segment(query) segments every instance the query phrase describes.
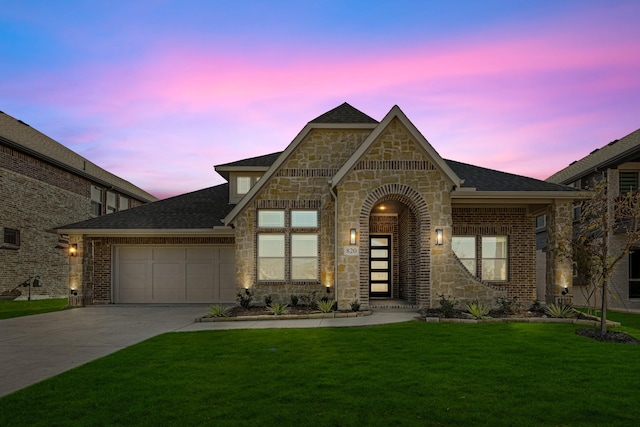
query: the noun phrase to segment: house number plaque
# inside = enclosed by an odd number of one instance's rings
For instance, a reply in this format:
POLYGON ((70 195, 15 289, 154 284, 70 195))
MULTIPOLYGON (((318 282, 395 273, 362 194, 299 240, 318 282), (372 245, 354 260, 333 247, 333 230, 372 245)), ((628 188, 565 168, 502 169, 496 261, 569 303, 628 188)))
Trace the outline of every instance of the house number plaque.
POLYGON ((344 255, 349 256, 359 255, 359 247, 357 246, 345 246, 344 249, 344 255))

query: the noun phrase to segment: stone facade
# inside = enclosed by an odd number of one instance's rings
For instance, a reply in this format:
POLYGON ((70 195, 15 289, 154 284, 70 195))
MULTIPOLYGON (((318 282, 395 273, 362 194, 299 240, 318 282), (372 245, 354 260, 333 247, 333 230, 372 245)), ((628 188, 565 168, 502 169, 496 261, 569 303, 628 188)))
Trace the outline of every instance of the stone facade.
POLYGON ((546 304, 563 303, 571 303, 573 272, 572 251, 571 247, 573 216, 573 204, 569 201, 559 201, 550 206, 547 210, 547 236, 548 246, 546 264, 546 304))

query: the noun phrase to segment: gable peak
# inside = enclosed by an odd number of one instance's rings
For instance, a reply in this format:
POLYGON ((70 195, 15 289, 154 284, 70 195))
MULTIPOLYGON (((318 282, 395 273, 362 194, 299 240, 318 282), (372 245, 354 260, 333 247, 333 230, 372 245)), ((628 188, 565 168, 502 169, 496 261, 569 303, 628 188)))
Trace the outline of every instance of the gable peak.
POLYGON ((379 122, 352 106, 346 102, 333 109, 317 117, 308 123, 333 123, 342 124, 361 123, 376 124, 379 122))

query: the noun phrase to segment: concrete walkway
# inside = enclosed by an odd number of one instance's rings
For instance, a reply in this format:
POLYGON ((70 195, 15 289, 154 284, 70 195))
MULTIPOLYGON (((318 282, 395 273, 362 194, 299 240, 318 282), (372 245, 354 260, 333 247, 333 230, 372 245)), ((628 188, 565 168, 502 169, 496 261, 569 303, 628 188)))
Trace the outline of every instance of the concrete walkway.
POLYGON ((152 337, 167 332, 234 329, 279 328, 353 327, 410 321, 416 316, 416 312, 375 312, 370 316, 347 318, 223 322, 195 322, 195 319, 207 314, 208 305, 111 305, 107 306, 91 306, 58 312, 0 320, 0 397, 152 337))

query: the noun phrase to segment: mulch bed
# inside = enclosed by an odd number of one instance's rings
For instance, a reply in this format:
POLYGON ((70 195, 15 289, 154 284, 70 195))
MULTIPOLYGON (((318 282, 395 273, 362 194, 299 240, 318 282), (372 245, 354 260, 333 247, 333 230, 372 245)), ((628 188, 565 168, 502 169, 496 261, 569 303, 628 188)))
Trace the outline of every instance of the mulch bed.
MULTIPOLYGON (((273 315, 273 313, 269 312, 265 306, 253 306, 248 308, 244 308, 240 306, 233 307, 233 308, 229 317, 253 316, 266 315, 273 315)), ((300 305, 295 307, 291 306, 288 306, 287 309, 289 315, 305 315, 309 314, 322 313, 317 308, 313 308, 306 306, 300 305)))
POLYGON ((594 328, 589 328, 587 329, 580 329, 576 330, 576 334, 579 335, 603 342, 611 342, 616 343, 631 344, 636 345, 640 344, 640 340, 637 339, 623 332, 615 331, 607 331, 605 335, 600 334, 600 329, 594 328))

